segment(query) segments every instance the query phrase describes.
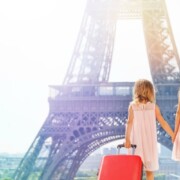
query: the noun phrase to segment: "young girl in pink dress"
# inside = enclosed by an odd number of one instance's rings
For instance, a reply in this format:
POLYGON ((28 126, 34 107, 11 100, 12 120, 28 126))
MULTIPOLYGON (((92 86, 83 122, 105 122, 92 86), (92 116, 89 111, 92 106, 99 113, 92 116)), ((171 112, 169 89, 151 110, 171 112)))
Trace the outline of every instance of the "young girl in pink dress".
POLYGON ((180 161, 180 91, 179 89, 178 96, 178 104, 175 118, 175 122, 174 135, 174 140, 172 154, 172 159, 176 161, 180 161))
POLYGON ((133 101, 129 104, 127 125, 125 137, 125 147, 129 149, 131 144, 136 144, 137 146, 136 151, 135 149, 135 154, 140 156, 142 160, 145 172, 146 172, 146 180, 154 180, 154 175, 153 171, 159 170, 158 157, 157 139, 156 118, 160 124, 165 131, 173 138, 173 132, 171 128, 162 116, 160 110, 158 106, 155 102, 155 95, 154 88, 151 82, 145 79, 141 79, 136 81, 133 89, 133 101))

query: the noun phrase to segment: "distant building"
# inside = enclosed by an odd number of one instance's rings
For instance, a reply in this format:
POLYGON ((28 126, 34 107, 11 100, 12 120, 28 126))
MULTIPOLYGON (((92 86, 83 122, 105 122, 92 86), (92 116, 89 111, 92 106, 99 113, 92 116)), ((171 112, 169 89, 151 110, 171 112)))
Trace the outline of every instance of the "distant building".
POLYGON ((104 148, 103 151, 103 155, 108 155, 117 154, 117 149, 115 148, 104 148))

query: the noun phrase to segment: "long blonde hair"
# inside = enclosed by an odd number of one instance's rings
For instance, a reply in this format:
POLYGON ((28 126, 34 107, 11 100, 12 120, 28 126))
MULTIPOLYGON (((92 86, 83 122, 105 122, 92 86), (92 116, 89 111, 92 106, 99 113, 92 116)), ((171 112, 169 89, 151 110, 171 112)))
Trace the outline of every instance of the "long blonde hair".
POLYGON ((141 102, 145 101, 146 102, 150 101, 151 102, 155 102, 155 92, 153 84, 148 80, 144 79, 140 79, 136 81, 133 88, 133 100, 137 102, 141 102))

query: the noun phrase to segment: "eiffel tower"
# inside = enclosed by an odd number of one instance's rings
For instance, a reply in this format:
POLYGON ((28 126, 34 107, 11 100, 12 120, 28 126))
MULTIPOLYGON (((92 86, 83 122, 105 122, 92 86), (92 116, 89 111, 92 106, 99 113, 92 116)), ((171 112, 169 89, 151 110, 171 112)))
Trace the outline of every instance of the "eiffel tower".
MULTIPOLYGON (((177 93, 180 86, 180 61, 176 47, 166 7, 165 0, 87 0, 87 3, 79 33, 69 66, 62 85, 58 86, 50 86, 49 108, 49 112, 48 116, 15 172, 14 177, 15 180, 25 180, 32 179, 34 175, 38 175, 39 180, 73 180, 80 166, 91 153, 107 143, 124 138, 128 105, 132 98, 132 92, 133 82, 108 82, 111 67, 117 21, 123 19, 141 19, 142 21, 149 63, 152 79, 157 91, 156 98, 164 117, 174 129, 174 117, 177 101, 177 93)), ((173 147, 169 137, 162 128, 158 124, 158 142, 170 149, 173 147)))

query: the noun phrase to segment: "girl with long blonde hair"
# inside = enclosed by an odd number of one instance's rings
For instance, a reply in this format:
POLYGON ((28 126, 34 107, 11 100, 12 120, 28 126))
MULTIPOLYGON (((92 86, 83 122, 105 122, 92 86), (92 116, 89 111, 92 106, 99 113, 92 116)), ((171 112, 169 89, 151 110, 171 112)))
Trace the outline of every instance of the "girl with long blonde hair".
POLYGON ((155 91, 153 85, 149 80, 144 79, 140 79, 135 82, 133 90, 133 98, 132 102, 130 102, 128 110, 128 115, 126 131, 125 136, 125 147, 130 148, 132 143, 137 145, 135 154, 140 156, 142 160, 145 172, 146 172, 146 180, 154 180, 154 174, 153 172, 159 169, 158 158, 157 138, 157 134, 156 119, 160 124, 165 131, 170 135, 172 139, 174 134, 171 128, 162 116, 159 108, 155 101, 155 91))

